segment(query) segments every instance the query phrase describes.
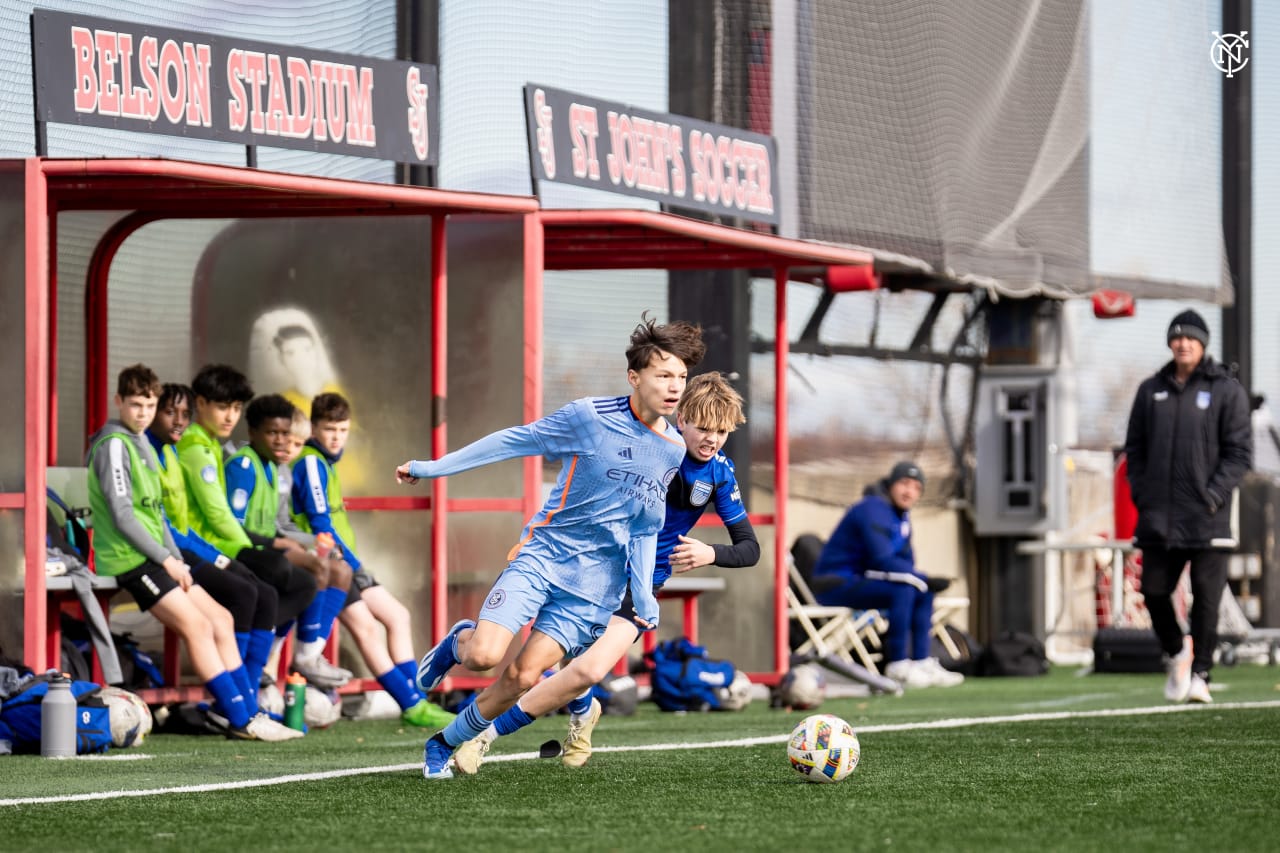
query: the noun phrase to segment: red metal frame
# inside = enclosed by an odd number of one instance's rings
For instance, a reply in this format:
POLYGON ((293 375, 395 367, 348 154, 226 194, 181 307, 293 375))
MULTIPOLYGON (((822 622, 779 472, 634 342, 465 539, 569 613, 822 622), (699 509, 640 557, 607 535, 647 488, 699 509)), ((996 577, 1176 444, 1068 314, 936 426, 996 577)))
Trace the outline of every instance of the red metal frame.
MULTIPOLYGON (((789 442, 787 407, 787 365, 789 349, 787 330, 787 289, 789 268, 869 266, 874 261, 870 253, 728 227, 663 213, 634 210, 542 210, 535 218, 543 228, 545 269, 570 270, 640 268, 657 269, 716 269, 737 268, 773 270, 775 289, 775 412, 774 473, 775 507, 773 516, 750 514, 753 525, 774 525, 774 671, 749 674, 754 681, 775 683, 789 666, 788 624, 785 592, 788 584, 787 513, 789 442)), ((696 594, 683 599, 686 629, 697 624, 696 594)))
MULTIPOLYGON (((110 386, 107 371, 107 291, 111 264, 123 243, 144 224, 166 218, 225 218, 378 215, 430 216, 432 220, 433 355, 432 392, 438 401, 445 399, 445 245, 447 215, 475 213, 520 215, 526 218, 537 210, 535 199, 328 179, 166 160, 52 160, 32 158, 25 160, 26 333, 25 338, 25 486, 23 492, 0 494, 0 508, 19 509, 44 506, 45 470, 56 454, 56 284, 54 269, 56 214, 76 210, 133 210, 107 230, 95 249, 86 286, 87 363, 86 416, 90 423, 105 418, 110 386)), ((452 511, 524 511, 529 498, 449 501, 443 488, 430 498, 402 496, 352 498, 348 505, 355 510, 419 511, 444 506, 432 525, 433 556, 439 559, 433 578, 433 632, 443 633, 447 565, 443 559, 447 514, 452 511)), ((45 513, 25 512, 24 641, 27 663, 41 671, 53 660, 57 650, 48 649, 48 603, 44 581, 45 513)), ((433 451, 444 447, 443 421, 433 438, 433 451)), ((185 692, 169 690, 157 702, 181 697, 185 692)))
MULTIPOLYGON (((105 233, 94 255, 86 294, 89 331, 86 413, 103 418, 108 397, 106 289, 112 260, 127 237, 147 222, 164 219, 379 215, 432 216, 432 355, 431 388, 434 409, 431 448, 436 457, 447 449, 447 337, 446 218, 451 213, 494 213, 524 216, 524 307, 523 417, 528 422, 541 415, 543 352, 543 270, 643 268, 668 269, 747 268, 773 270, 776 288, 775 513, 751 515, 753 523, 775 525, 775 672, 753 674, 760 681, 774 680, 787 666, 785 598, 786 570, 787 419, 786 406, 786 288, 788 268, 870 264, 868 253, 737 229, 661 213, 627 210, 539 211, 535 199, 368 183, 163 160, 52 160, 32 158, 25 161, 26 195, 25 487, 22 493, 0 494, 0 508, 19 509, 44 505, 45 471, 55 447, 56 288, 53 238, 57 212, 79 210, 134 210, 105 233)), ((541 503, 541 460, 525 460, 521 498, 449 499, 445 481, 433 481, 430 496, 379 496, 348 499, 350 510, 421 511, 436 508, 430 532, 432 637, 438 640, 447 628, 447 516, 453 512, 519 512, 527 519, 541 503)), ((24 514, 25 562, 25 642, 29 665, 42 670, 50 660, 46 642, 47 605, 43 569, 44 513, 24 514)))

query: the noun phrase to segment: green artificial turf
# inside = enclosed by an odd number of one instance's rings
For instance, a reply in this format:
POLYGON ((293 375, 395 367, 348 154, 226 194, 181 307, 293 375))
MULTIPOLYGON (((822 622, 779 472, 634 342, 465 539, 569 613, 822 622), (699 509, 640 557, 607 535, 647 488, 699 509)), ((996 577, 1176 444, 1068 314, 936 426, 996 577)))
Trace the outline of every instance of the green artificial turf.
POLYGON ((634 717, 604 717, 594 740, 600 749, 585 768, 572 772, 553 760, 505 760, 564 732, 564 717, 544 720, 499 743, 479 776, 427 783, 418 770, 423 733, 392 722, 345 722, 284 745, 230 742, 211 737, 155 735, 139 748, 113 753, 149 759, 52 761, 33 756, 0 757, 0 800, 252 780, 361 767, 408 769, 241 789, 0 807, 0 833, 5 849, 104 850, 839 850, 1273 850, 1280 807, 1280 707, 1230 708, 1228 704, 1280 701, 1280 668, 1240 667, 1216 671, 1215 706, 1178 712, 1001 722, 920 729, 897 728, 940 720, 1161 707, 1161 676, 1078 675, 1059 669, 1040 679, 972 679, 959 688, 922 690, 899 697, 829 700, 819 710, 843 716, 860 731, 863 759, 851 778, 838 785, 805 784, 786 764, 784 737, 803 716, 755 703, 741 713, 673 715, 644 704, 634 717), (629 746, 707 742, 739 738, 773 738, 757 745, 624 751, 629 746))

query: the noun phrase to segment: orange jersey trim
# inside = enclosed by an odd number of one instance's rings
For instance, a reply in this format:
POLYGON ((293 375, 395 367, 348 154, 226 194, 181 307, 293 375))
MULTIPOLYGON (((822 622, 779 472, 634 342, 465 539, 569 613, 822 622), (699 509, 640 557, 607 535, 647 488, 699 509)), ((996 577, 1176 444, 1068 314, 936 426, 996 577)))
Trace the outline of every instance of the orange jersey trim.
POLYGON ((507 556, 508 562, 512 561, 524 545, 532 539, 537 528, 549 524, 559 510, 563 509, 569 493, 579 457, 574 455, 570 465, 560 503, 557 507, 549 512, 542 522, 535 525, 531 524, 527 536, 517 543, 509 552, 507 556))

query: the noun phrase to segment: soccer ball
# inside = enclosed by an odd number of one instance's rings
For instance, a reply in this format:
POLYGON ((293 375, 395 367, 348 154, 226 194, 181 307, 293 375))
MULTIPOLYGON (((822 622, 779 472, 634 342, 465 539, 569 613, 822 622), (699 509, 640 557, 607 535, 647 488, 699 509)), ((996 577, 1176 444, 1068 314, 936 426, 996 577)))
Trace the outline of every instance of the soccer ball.
POLYGON ((820 714, 807 717, 794 729, 788 744, 788 759, 791 767, 808 782, 823 783, 839 782, 849 776, 857 766, 860 756, 860 745, 857 737, 850 725, 844 720, 829 714, 820 714))
POLYGON ((98 694, 109 711, 110 728, 113 746, 124 747, 142 745, 146 735, 152 731, 153 721, 150 709, 142 699, 133 693, 114 686, 105 686, 98 694))
POLYGON ((720 699, 720 710, 733 711, 739 711, 745 708, 751 701, 751 682, 745 673, 740 670, 735 670, 734 678, 728 686, 719 688, 717 692, 720 699))
POLYGON ((786 673, 779 684, 779 697, 782 704, 788 707, 800 710, 816 709, 825 698, 826 688, 825 674, 814 664, 802 664, 793 668, 786 673))
POLYGON ((342 701, 336 691, 324 691, 307 684, 305 692, 304 719, 308 728, 317 729, 327 728, 341 718, 342 701))

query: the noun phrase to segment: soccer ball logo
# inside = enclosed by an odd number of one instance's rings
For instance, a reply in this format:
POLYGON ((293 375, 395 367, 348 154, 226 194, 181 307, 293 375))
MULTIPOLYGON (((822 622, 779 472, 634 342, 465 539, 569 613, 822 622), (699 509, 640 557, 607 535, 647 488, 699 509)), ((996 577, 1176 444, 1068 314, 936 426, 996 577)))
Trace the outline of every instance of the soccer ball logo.
POLYGON ((794 729, 788 744, 788 759, 791 767, 807 781, 818 783, 840 782, 851 774, 856 767, 860 757, 860 745, 857 737, 850 725, 843 720, 828 713, 808 716, 794 729))

